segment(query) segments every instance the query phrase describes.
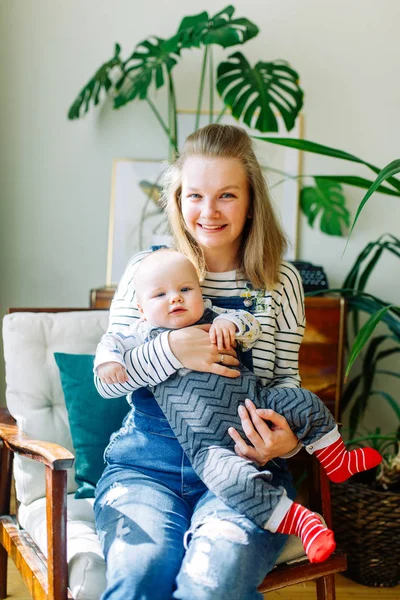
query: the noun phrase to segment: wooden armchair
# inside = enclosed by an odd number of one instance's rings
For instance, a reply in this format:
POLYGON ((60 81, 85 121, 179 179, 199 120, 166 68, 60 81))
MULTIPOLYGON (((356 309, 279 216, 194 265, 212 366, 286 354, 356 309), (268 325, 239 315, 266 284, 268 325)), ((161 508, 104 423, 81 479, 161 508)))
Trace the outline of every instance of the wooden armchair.
MULTIPOLYGON (((24 434, 4 410, 0 425, 1 453, 0 492, 0 598, 6 598, 7 568, 8 555, 13 559, 34 599, 64 600, 78 596, 71 588, 72 569, 67 550, 67 523, 71 520, 69 499, 73 494, 73 449, 61 438, 63 446, 57 445, 57 431, 47 437, 53 441, 43 442, 24 434), (12 465, 14 453, 45 465, 45 488, 43 502, 45 506, 47 527, 47 542, 40 549, 28 532, 20 527, 15 516, 10 515, 10 498, 12 465)), ((339 416, 339 401, 341 389, 345 305, 343 299, 329 298, 306 299, 307 330, 300 357, 301 373, 304 386, 317 393, 332 411, 337 420, 339 416)), ((334 574, 346 569, 346 556, 336 553, 325 562, 314 565, 304 558, 291 564, 281 564, 268 574, 259 589, 263 593, 305 581, 316 580, 318 600, 335 600, 334 574)), ((316 461, 301 451, 298 459, 291 459, 291 463, 307 467, 308 475, 307 486, 310 508, 319 512, 330 527, 331 520, 329 482, 316 461)), ((96 326, 91 325, 90 339, 85 346, 79 346, 74 352, 88 352, 86 348, 99 339, 99 322, 105 324, 106 314, 101 310, 97 313, 89 309, 84 309, 85 323, 92 319, 96 326), (101 313, 103 320, 95 317, 101 313)), ((92 309, 108 309, 114 289, 93 290, 91 297, 92 309)), ((6 360, 13 354, 21 351, 14 344, 9 330, 5 346, 7 382, 15 378, 18 382, 18 375, 11 372, 6 360)), ((43 313, 51 319, 52 313, 65 313, 68 309, 44 309, 32 310, 28 313, 43 313)), ((68 347, 58 347, 53 344, 50 350, 71 351, 68 347)), ((96 596, 82 595, 85 599, 100 597, 99 591, 96 596)), ((96 580, 104 578, 104 567, 96 580)), ((27 309, 16 309, 17 312, 27 312, 27 309)), ((71 315, 80 315, 75 309, 71 315)), ((90 328, 85 325, 85 335, 90 328)), ((54 367, 46 364, 46 369, 54 367)))

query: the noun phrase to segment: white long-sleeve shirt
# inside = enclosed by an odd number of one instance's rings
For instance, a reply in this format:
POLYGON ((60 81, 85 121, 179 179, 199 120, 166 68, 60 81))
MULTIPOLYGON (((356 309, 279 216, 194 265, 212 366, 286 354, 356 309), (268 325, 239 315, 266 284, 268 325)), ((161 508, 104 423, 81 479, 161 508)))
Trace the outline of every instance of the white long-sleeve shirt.
MULTIPOLYGON (((125 367, 125 362, 124 357, 126 352, 140 346, 149 340, 151 331, 159 328, 145 320, 141 319, 135 321, 128 326, 119 331, 113 332, 106 332, 102 337, 100 342, 97 347, 94 365, 94 372, 102 364, 109 362, 116 362, 125 367)), ((210 309, 219 316, 214 317, 213 322, 223 319, 230 321, 235 324, 236 328, 235 338, 241 345, 242 350, 247 351, 252 348, 261 334, 261 326, 255 317, 249 312, 242 310, 235 311, 214 306, 209 299, 204 299, 204 310, 210 309)))
MULTIPOLYGON (((300 387, 300 379, 298 367, 298 355, 305 328, 304 295, 300 275, 292 265, 283 260, 279 273, 279 282, 270 290, 256 292, 251 290, 248 282, 237 270, 223 273, 208 273, 202 285, 203 295, 211 299, 225 296, 232 297, 242 296, 251 299, 254 304, 254 315, 260 323, 262 332, 252 349, 254 373, 260 377, 265 387, 300 387)), ((116 397, 127 394, 140 387, 156 385, 166 379, 183 366, 172 353, 168 341, 169 332, 164 332, 154 339, 126 352, 124 357, 129 381, 123 384, 104 384, 95 376, 96 387, 103 397, 116 397)), ((150 251, 144 251, 134 256, 129 263, 119 285, 111 305, 109 327, 109 333, 121 331, 136 322, 140 317, 136 304, 133 275, 139 263, 150 251)))

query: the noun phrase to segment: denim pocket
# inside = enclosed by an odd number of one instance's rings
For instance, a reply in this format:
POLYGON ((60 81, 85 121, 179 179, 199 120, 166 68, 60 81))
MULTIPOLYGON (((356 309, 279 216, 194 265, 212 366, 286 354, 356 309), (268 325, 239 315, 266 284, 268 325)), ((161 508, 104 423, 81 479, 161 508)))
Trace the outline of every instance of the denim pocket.
POLYGON ((130 422, 134 428, 144 432, 147 432, 169 438, 176 438, 166 418, 154 416, 137 409, 138 408, 133 408, 131 415, 130 422))

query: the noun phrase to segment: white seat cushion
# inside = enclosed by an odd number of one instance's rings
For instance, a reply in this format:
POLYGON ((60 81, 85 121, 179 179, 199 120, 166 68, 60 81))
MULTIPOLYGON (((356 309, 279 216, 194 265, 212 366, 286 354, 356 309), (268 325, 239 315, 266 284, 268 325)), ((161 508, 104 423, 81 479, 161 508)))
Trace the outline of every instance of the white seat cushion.
MULTIPOLYGON (((101 547, 95 529, 93 507, 93 499, 75 499, 73 494, 69 494, 67 500, 67 556, 69 568, 69 586, 74 597, 78 600, 98 600, 106 587, 105 564, 101 547)), ((18 515, 20 525, 28 532, 45 556, 47 555, 46 513, 45 498, 41 498, 27 505, 20 504, 18 515)))
MULTIPOLYGON (((54 352, 60 352, 80 354, 94 354, 96 347, 108 324, 108 311, 75 311, 63 313, 39 313, 17 312, 5 316, 3 323, 3 338, 6 367, 6 391, 7 407, 21 429, 31 437, 60 444, 73 452, 71 436, 59 371, 54 358, 54 352)), ((14 472, 18 500, 26 505, 35 500, 45 496, 44 465, 15 455, 14 472)), ((75 469, 69 469, 68 474, 68 493, 76 492, 75 469)))

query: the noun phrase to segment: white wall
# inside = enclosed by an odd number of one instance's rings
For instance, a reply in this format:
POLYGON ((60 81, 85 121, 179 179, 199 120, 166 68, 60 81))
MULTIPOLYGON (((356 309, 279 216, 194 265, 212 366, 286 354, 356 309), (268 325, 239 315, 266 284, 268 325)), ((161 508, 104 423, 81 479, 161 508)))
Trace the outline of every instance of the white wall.
MULTIPOLYGON (((226 0, 177 0, 168 3, 157 0, 68 0, 1 0, 0 5, 0 101, 1 283, 0 310, 3 314, 7 306, 87 306, 89 290, 105 283, 111 160, 115 157, 159 158, 163 136, 145 103, 136 103, 116 112, 106 103, 79 122, 68 122, 65 113, 78 91, 104 59, 111 57, 115 41, 121 42, 125 58, 136 43, 153 34, 168 38, 175 30, 181 17, 206 9, 213 14, 226 5, 226 0)), ((399 36, 400 10, 399 0, 279 0, 236 0, 236 15, 251 18, 260 28, 261 34, 242 48, 249 61, 287 58, 300 73, 305 93, 305 137, 347 150, 381 166, 399 156, 400 50, 399 36)), ((388 230, 400 236, 400 201, 386 196, 376 196, 365 210, 343 258, 344 241, 311 230, 301 217, 299 257, 324 265, 333 285, 340 284, 350 264, 367 241, 388 230)), ((186 52, 183 62, 176 70, 176 84, 180 108, 194 108, 201 52, 186 52)), ((400 289, 398 261, 388 259, 372 283, 371 291, 397 303, 400 289)), ((306 172, 355 173, 354 167, 310 155, 303 160, 306 172)), ((348 188, 350 203, 353 211, 361 195, 348 188)), ((163 106, 161 91, 157 104, 163 106)))

